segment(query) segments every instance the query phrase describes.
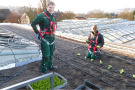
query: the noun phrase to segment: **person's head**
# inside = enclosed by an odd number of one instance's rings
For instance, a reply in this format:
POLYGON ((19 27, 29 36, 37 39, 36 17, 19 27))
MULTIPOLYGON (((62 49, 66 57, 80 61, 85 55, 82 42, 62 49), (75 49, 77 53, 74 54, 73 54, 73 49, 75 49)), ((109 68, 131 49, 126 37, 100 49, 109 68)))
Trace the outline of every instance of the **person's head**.
POLYGON ((91 28, 92 32, 97 33, 98 29, 97 31, 97 25, 93 25, 91 28))
POLYGON ((47 7, 47 11, 51 14, 54 12, 55 4, 54 2, 50 1, 49 3, 48 1, 47 7))

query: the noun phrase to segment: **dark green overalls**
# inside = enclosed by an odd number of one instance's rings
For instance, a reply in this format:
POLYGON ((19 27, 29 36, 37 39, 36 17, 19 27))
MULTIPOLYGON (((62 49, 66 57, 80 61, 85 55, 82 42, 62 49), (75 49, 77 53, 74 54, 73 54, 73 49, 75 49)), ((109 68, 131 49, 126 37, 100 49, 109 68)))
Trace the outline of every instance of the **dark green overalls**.
POLYGON ((101 34, 97 32, 97 34, 94 34, 94 36, 92 38, 91 33, 88 39, 89 41, 87 43, 90 45, 88 46, 88 51, 86 55, 87 58, 91 58, 91 59, 97 59, 100 54, 100 49, 97 49, 96 46, 99 45, 100 47, 103 47, 104 44, 104 39, 103 39, 103 36, 101 34), (94 48, 95 48, 95 51, 94 48), (97 34, 98 34, 98 35, 97 34), (97 44, 96 44, 97 43, 97 44))
POLYGON ((54 24, 55 20, 54 15, 51 15, 46 9, 44 12, 39 14, 32 22, 31 25, 36 34, 40 33, 41 41, 41 46, 42 56, 41 65, 41 69, 42 73, 44 73, 49 69, 52 67, 52 61, 54 53, 55 45, 55 37, 54 30, 55 32, 54 24), (40 30, 40 32, 38 31, 36 25, 39 24, 40 30), (49 16, 49 20, 48 18, 49 16))

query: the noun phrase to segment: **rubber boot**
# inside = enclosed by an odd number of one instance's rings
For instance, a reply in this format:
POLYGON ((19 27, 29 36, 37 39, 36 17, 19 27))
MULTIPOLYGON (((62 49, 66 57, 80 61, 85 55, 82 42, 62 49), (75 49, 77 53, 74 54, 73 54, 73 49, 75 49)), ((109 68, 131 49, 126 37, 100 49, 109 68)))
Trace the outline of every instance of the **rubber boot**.
POLYGON ((59 68, 57 66, 53 66, 52 62, 53 56, 50 56, 48 63, 48 69, 51 70, 57 70, 59 68))
POLYGON ((43 57, 43 59, 41 61, 41 71, 42 73, 46 73, 47 71, 47 66, 49 58, 50 57, 43 57))
POLYGON ((49 60, 48 63, 47 68, 50 69, 52 65, 52 61, 53 57, 51 56, 49 56, 49 60))

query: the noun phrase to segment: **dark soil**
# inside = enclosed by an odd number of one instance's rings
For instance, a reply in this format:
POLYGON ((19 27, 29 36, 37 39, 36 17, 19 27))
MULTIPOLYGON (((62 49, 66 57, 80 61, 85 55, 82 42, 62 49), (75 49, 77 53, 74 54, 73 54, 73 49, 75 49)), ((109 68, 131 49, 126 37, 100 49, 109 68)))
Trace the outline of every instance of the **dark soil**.
MULTIPOLYGON (((86 59, 84 58, 87 52, 87 46, 88 45, 77 42, 69 40, 62 38, 58 38, 57 36, 56 41, 56 47, 53 62, 54 65, 58 66, 58 70, 56 71, 54 71, 58 73, 67 79, 68 83, 63 89, 65 89, 69 90, 74 89, 81 85, 82 85, 85 80, 90 82, 98 86, 103 89, 109 90, 120 89, 127 89, 134 90, 135 88, 135 78, 132 77, 133 74, 135 74, 135 69, 134 71, 135 65, 135 59, 108 52, 103 50, 101 51, 101 55, 96 61, 95 59, 92 63, 90 59, 86 59), (124 69, 125 72, 122 74, 120 74, 120 70, 123 69, 124 69), (110 69, 108 69, 108 65, 110 65, 113 67, 110 69), (101 66, 100 64, 100 60, 102 60, 103 64, 101 66), (77 57, 77 53, 79 53, 82 55, 78 56, 77 57)), ((38 62, 34 62, 27 65, 23 72, 18 75, 20 76, 17 76, 11 79, 7 82, 1 85, 0 88, 3 88, 20 82, 42 75, 40 71, 40 61, 36 61, 38 62)), ((3 26, 6 28, 12 28, 13 32, 17 31, 19 31, 15 33, 21 33, 19 32, 23 33, 22 36, 27 38, 28 39, 29 39, 27 34, 26 36, 25 33, 29 34, 29 37, 33 37, 32 39, 38 43, 41 43, 36 39, 36 35, 31 31, 10 26, 3 26)), ((21 66, 21 67, 10 69, 11 70, 2 71, 0 71, 7 75, 9 75, 12 71, 12 75, 13 74, 25 66, 21 66)), ((47 73, 51 72, 52 71, 48 71, 47 73)))

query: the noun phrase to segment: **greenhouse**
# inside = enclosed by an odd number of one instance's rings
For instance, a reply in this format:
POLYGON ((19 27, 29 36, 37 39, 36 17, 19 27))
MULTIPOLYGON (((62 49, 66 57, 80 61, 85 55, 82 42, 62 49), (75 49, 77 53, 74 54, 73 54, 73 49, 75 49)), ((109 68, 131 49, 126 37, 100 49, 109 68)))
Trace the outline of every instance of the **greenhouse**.
POLYGON ((40 58, 40 52, 39 47, 35 42, 28 40, 27 39, 12 33, 9 30, 8 32, 4 30, 0 30, 0 58, 1 56, 0 65, 0 70, 2 70, 15 67, 24 65, 25 64, 32 62, 35 60, 41 59, 40 58))
POLYGON ((63 20, 62 22, 58 22, 58 30, 56 30, 62 33, 67 33, 75 35, 78 35, 84 37, 88 37, 89 33, 90 35, 90 30, 92 25, 96 24, 98 27, 99 32, 104 35, 105 42, 112 42, 116 43, 123 44, 127 43, 131 41, 134 41, 135 37, 135 21, 130 21, 123 19, 109 19, 105 18, 101 19, 94 18, 90 18, 86 20, 63 20))

